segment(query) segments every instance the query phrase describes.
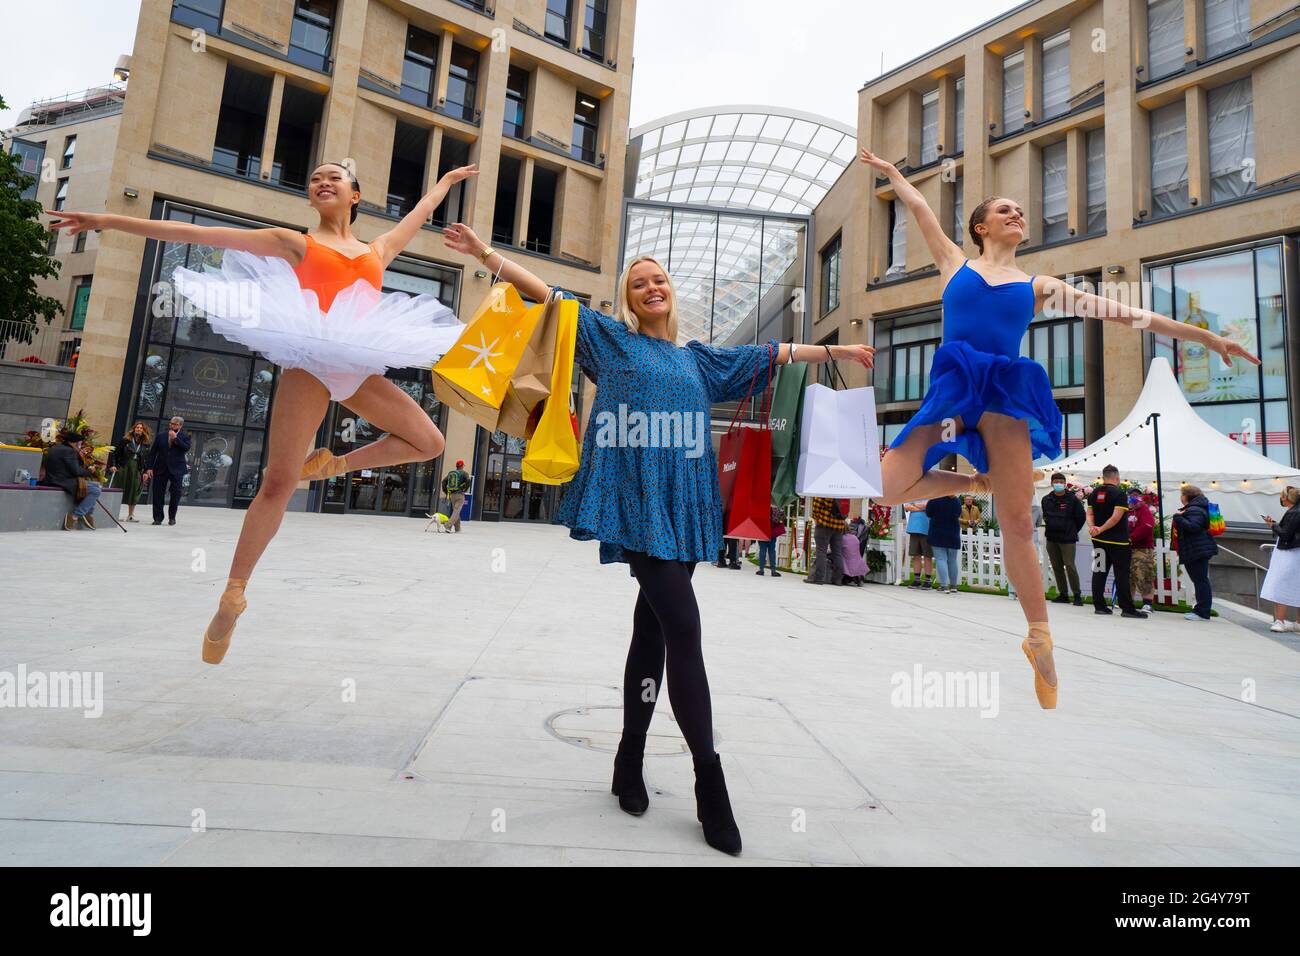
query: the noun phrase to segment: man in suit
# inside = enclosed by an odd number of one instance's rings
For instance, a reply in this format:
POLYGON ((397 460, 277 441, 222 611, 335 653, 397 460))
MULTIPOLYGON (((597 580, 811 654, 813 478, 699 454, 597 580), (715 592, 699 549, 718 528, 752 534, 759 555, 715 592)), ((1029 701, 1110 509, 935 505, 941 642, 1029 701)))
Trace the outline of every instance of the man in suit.
POLYGON ((184 420, 179 416, 173 416, 170 420, 167 432, 162 432, 156 437, 148 458, 148 467, 144 476, 148 480, 152 480, 153 525, 162 525, 164 509, 164 494, 170 490, 168 504, 168 525, 175 525, 177 511, 182 494, 184 477, 188 470, 186 455, 192 444, 191 436, 183 430, 184 420))
POLYGON ((73 498, 74 506, 64 519, 63 530, 74 531, 78 518, 87 530, 95 530, 93 510, 101 492, 101 484, 87 480, 87 495, 77 501, 78 478, 90 479, 91 473, 82 463, 80 453, 83 436, 75 431, 61 435, 60 442, 46 452, 44 485, 60 487, 73 498))

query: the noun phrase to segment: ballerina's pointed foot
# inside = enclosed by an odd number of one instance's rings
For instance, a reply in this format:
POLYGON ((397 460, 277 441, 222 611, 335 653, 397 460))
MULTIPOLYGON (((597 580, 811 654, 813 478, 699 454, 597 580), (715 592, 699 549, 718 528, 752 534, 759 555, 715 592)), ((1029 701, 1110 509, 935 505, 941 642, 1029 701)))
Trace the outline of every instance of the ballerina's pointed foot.
POLYGON ((345 473, 348 469, 346 462, 347 456, 336 456, 326 448, 317 448, 305 459, 299 480, 311 481, 327 479, 345 473))
POLYGON ((1022 642, 1022 648, 1034 671, 1035 694, 1042 709, 1055 709, 1057 705, 1058 680, 1054 667, 1053 644, 1047 622, 1030 624, 1028 637, 1022 642))
POLYGON ((205 633, 203 641, 202 660, 209 664, 220 664, 229 648, 237 620, 247 606, 244 591, 248 580, 229 579, 219 602, 219 607, 205 633))

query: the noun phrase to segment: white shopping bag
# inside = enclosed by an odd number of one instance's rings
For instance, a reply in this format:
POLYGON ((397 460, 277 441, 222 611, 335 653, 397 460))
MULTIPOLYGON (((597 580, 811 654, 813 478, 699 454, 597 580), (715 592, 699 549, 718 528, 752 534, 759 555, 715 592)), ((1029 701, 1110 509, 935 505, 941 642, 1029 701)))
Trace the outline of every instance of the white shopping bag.
POLYGON ((880 497, 883 491, 873 387, 836 390, 817 383, 807 386, 804 394, 800 434, 800 453, 796 481, 796 492, 802 496, 845 498, 880 497))

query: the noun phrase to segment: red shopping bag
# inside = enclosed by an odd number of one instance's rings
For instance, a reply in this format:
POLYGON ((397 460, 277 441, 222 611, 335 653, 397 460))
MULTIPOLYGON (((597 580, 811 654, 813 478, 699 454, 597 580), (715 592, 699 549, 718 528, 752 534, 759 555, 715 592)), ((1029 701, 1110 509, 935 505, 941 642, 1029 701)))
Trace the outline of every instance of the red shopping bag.
POLYGON ((726 434, 721 439, 719 459, 719 480, 724 512, 724 537, 758 540, 771 540, 771 488, 772 434, 768 424, 769 416, 771 368, 775 357, 769 345, 768 350, 769 373, 768 386, 765 390, 765 405, 760 427, 737 427, 738 412, 749 402, 757 377, 759 366, 755 370, 749 393, 739 406, 726 434))

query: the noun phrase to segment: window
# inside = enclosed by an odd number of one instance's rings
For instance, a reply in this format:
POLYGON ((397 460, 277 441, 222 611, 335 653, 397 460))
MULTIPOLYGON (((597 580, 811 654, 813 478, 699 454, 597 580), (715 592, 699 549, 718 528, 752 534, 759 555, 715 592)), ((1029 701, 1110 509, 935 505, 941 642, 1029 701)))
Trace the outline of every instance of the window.
POLYGON ((502 153, 499 159, 498 176, 493 215, 492 244, 514 245, 519 184, 523 165, 518 158, 502 153))
POLYGON ((960 154, 964 152, 964 77, 959 77, 955 83, 955 142, 953 154, 960 154))
POLYGON ((934 90, 922 96, 921 115, 920 163, 923 167, 938 160, 938 155, 939 114, 938 91, 934 90))
POLYGON ((429 130, 397 121, 395 131, 390 168, 386 209, 391 216, 404 216, 411 211, 423 195, 426 161, 429 143, 429 130))
POLYGON ((77 136, 71 135, 65 139, 65 146, 61 163, 61 169, 68 169, 71 167, 75 153, 76 143, 77 136))
POLYGON ((544 33, 547 38, 568 47, 570 38, 571 0, 547 0, 544 33))
POLYGON ((1291 397, 1287 385, 1286 354, 1293 345, 1288 340, 1281 246, 1274 243, 1251 249, 1199 257, 1147 270, 1151 299, 1149 307, 1180 322, 1203 327, 1230 338, 1261 358, 1260 367, 1237 359, 1228 366, 1196 343, 1152 336, 1152 353, 1169 359, 1184 394, 1199 415, 1228 436, 1286 465, 1295 465, 1296 457, 1285 410, 1291 397))
POLYGON ((521 67, 513 65, 509 68, 507 82, 505 115, 503 129, 504 135, 514 138, 524 138, 526 107, 528 95, 529 73, 521 67))
MULTIPOLYGON (((465 216, 465 206, 464 202, 466 182, 462 181, 452 186, 442 204, 435 211, 431 221, 436 225, 442 226, 464 220, 465 216)), ((438 174, 440 178, 453 169, 461 167, 469 164, 470 144, 444 133, 440 154, 438 174)))
POLYGON ((1105 160, 1105 131, 1103 127, 1089 131, 1086 135, 1086 143, 1087 235, 1098 235, 1106 232, 1106 183, 1105 160))
POLYGON ((1021 355, 1035 361, 1047 372, 1052 388, 1082 386, 1084 362, 1083 349, 1083 319, 1076 317, 1058 318, 1041 314, 1030 323, 1021 344, 1021 355))
POLYGON ((895 199, 890 206, 890 243, 888 265, 886 273, 886 279, 906 273, 906 256, 907 218, 905 206, 901 200, 895 199))
POLYGON ((321 94, 286 82, 283 93, 270 182, 298 189, 304 190, 314 162, 314 149, 318 146, 317 133, 321 124, 325 100, 321 94))
POLYGON ((64 209, 68 191, 68 184, 69 180, 65 178, 58 179, 58 182, 53 209, 57 211, 64 209))
POLYGON ((1069 237, 1068 214, 1067 157, 1067 143, 1063 140, 1041 148, 1042 172, 1042 241, 1049 244, 1069 237))
POLYGON ((921 315, 930 321, 915 321, 909 316, 905 325, 898 325, 887 319, 877 328, 875 342, 877 349, 875 383, 877 402, 881 404, 920 400, 928 387, 928 378, 934 355, 941 342, 942 324, 936 312, 927 311, 921 315))
POLYGON ((1171 214, 1189 208, 1188 161, 1185 102, 1181 99, 1152 111, 1150 115, 1151 137, 1151 152, 1152 216, 1157 217, 1171 214))
POLYGON ((963 246, 966 238, 966 227, 964 211, 964 176, 957 176, 952 185, 953 191, 953 204, 954 216, 952 237, 957 246, 963 246))
POLYGON ((1207 100, 1209 155, 1211 183, 1211 202, 1218 202, 1242 196, 1254 190, 1254 139, 1252 89, 1250 75, 1239 80, 1208 91, 1207 100))
POLYGON ((605 56, 608 15, 608 0, 586 0, 585 7, 584 27, 582 53, 596 60, 604 60, 605 56))
POLYGON ((837 308, 840 303, 841 248, 842 236, 837 236, 821 251, 821 292, 820 315, 824 316, 837 308))
POLYGON ((296 0, 287 58, 294 62, 318 70, 325 71, 329 69, 333 26, 336 14, 336 0, 296 0))
POLYGON ((56 254, 59 234, 57 231, 49 231, 47 238, 47 255, 52 256, 56 254))
POLYGON ((413 26, 408 26, 401 89, 401 99, 426 107, 432 105, 433 79, 437 61, 437 38, 430 33, 413 26))
POLYGON ((206 30, 213 33, 220 33, 224 0, 174 0, 172 14, 172 19, 176 22, 206 30))
POLYGON ((1070 31, 1064 31, 1044 40, 1042 46, 1041 79, 1042 120, 1048 120, 1068 112, 1070 97, 1070 31))
POLYGON ((74 294, 73 303, 69 313, 68 330, 79 331, 84 330, 86 314, 91 292, 91 282, 89 278, 79 279, 74 294))
POLYGON ((38 189, 45 149, 44 143, 30 143, 22 140, 14 139, 10 153, 16 157, 19 170, 26 176, 32 177, 33 181, 21 192, 20 198, 26 200, 35 199, 38 189))
POLYGON ((79 253, 85 250, 88 233, 82 232, 77 234, 74 240, 74 253, 79 253))
POLYGON ((553 169, 535 163, 532 177, 527 235, 525 236, 524 247, 532 251, 548 255, 552 254, 555 205, 558 183, 558 175, 553 169))
POLYGON ((450 61, 448 88, 446 103, 447 111, 450 115, 470 121, 474 120, 475 116, 477 95, 477 77, 479 58, 476 52, 459 44, 453 44, 450 61))
POLYGON ((1249 44, 1250 25, 1250 0, 1204 0, 1205 51, 1202 60, 1208 60, 1249 44))
POLYGON ((1022 130, 1025 124, 1024 71, 1024 54, 1023 49, 1003 59, 1003 109, 1002 134, 1006 135, 1022 130))
POLYGON ((576 94, 572 150, 572 155, 576 158, 591 163, 596 162, 596 149, 599 120, 599 102, 592 96, 580 91, 576 94))
POLYGON ((1183 0, 1148 0, 1147 11, 1148 58, 1145 80, 1155 80, 1183 70, 1185 45, 1184 34, 1183 0))
POLYGON ((269 77, 227 64, 212 161, 214 166, 238 175, 256 178, 260 173, 261 153, 271 90, 271 81, 269 77))

